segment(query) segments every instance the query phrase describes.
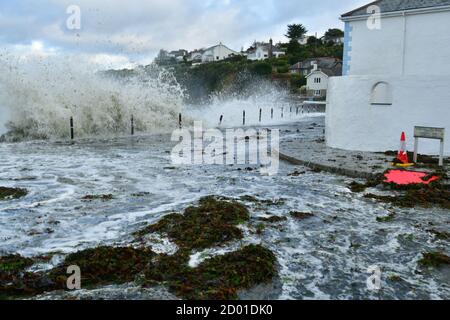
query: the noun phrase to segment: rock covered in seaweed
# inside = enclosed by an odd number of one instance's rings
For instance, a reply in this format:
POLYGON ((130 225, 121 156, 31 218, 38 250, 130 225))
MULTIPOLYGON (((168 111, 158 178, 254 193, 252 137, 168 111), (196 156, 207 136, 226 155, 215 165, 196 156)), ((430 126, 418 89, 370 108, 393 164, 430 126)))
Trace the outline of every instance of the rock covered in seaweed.
POLYGON ((147 234, 155 232, 165 234, 181 248, 190 249, 205 249, 226 243, 230 241, 242 239, 243 235, 241 230, 236 226, 242 223, 249 220, 250 216, 246 207, 239 203, 232 201, 220 200, 214 197, 206 197, 201 199, 198 206, 193 206, 186 208, 183 214, 170 214, 157 223, 146 228, 140 231, 135 234, 138 238, 142 238, 147 234))
POLYGON ((16 188, 0 187, 0 201, 3 200, 18 199, 23 197, 27 195, 28 193, 28 191, 26 189, 16 188))

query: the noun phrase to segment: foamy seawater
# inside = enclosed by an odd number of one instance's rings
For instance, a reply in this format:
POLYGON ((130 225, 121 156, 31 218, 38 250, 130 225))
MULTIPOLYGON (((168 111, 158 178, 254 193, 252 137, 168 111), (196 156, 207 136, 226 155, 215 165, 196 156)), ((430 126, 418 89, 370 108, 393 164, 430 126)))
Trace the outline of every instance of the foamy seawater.
MULTIPOLYGON (((132 233, 172 212, 179 212, 205 195, 216 195, 237 198, 247 194, 261 199, 282 200, 276 205, 262 205, 244 201, 253 216, 249 226, 242 226, 246 238, 241 242, 193 254, 190 262, 194 266, 209 256, 234 250, 247 243, 260 243, 273 251, 278 259, 280 276, 276 284, 265 292, 264 296, 280 299, 450 299, 450 270, 423 271, 416 265, 423 252, 438 251, 449 253, 448 241, 438 241, 427 231, 435 226, 449 230, 449 211, 437 208, 429 209, 400 209, 366 199, 360 194, 352 193, 347 187, 351 179, 325 173, 316 173, 304 168, 281 163, 278 176, 260 176, 256 166, 246 165, 211 166, 172 166, 170 155, 173 145, 168 134, 142 137, 129 137, 104 140, 82 140, 72 144, 61 142, 26 142, 11 144, 0 144, 0 186, 27 188, 30 193, 22 199, 0 202, 0 254, 18 253, 29 257, 53 253, 54 257, 50 264, 35 267, 44 269, 56 264, 68 253, 101 245, 121 245, 133 243, 132 233), (375 264, 382 269, 382 289, 378 292, 368 291, 366 282, 369 276, 367 269, 375 264), (270 215, 286 216, 288 221, 266 227, 260 236, 253 231, 258 218, 270 215), (315 216, 305 220, 296 220, 289 215, 290 211, 309 212, 315 216), (87 195, 98 195, 111 194, 114 199, 87 201, 82 199, 87 195), (377 222, 375 218, 387 215, 393 211, 397 213, 395 220, 388 223, 377 222), (305 172, 298 176, 289 176, 296 170, 305 172)), ((315 132, 307 129, 313 121, 320 124, 314 129, 316 133, 323 130, 323 118, 282 127, 282 139, 297 140, 315 132)), ((110 286, 90 292, 82 292, 90 297, 127 298, 126 290, 121 287, 110 286)), ((165 239, 158 241, 148 243, 162 252, 173 252, 173 245, 165 239)), ((155 293, 139 292, 139 298, 167 298, 167 292, 155 293)), ((128 298, 136 297, 136 290, 131 284, 128 298)))

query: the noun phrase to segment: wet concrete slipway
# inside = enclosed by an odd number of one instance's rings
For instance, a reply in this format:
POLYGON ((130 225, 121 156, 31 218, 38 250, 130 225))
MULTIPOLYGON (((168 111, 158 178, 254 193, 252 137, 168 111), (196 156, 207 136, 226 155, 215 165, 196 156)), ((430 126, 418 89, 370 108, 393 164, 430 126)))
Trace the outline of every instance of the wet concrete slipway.
MULTIPOLYGON (((259 166, 245 165, 214 165, 174 166, 171 162, 170 153, 173 146, 169 136, 160 135, 147 137, 129 137, 106 140, 81 140, 74 144, 49 142, 0 143, 0 186, 26 188, 29 192, 25 198, 0 202, 0 255, 15 253, 30 257, 42 255, 52 255, 51 261, 30 267, 35 271, 49 269, 61 262, 66 254, 101 245, 121 246, 134 244, 133 233, 173 212, 180 212, 206 195, 224 196, 238 199, 246 195, 273 202, 256 203, 240 200, 251 212, 251 222, 241 226, 245 235, 243 240, 217 248, 195 253, 190 259, 194 265, 212 256, 228 253, 250 243, 261 244, 275 253, 278 261, 278 277, 272 283, 241 294, 240 298, 273 299, 450 299, 450 268, 424 269, 417 264, 424 251, 450 253, 449 240, 439 240, 429 231, 431 227, 448 233, 450 227, 450 211, 438 208, 419 208, 405 209, 367 199, 360 193, 352 193, 347 185, 356 179, 281 162, 278 175, 266 176, 259 174, 259 166), (381 290, 372 291, 367 288, 368 270, 372 265, 381 268, 381 290), (275 216, 287 217, 285 221, 264 224, 263 232, 255 232, 261 217, 275 216), (315 216, 305 220, 296 219, 289 214, 294 211, 311 213, 315 216), (85 195, 111 194, 113 199, 83 200, 85 195), (377 218, 389 216, 392 212, 396 213, 394 220, 382 222, 377 218)), ((134 283, 73 292, 52 292, 36 297, 42 299, 76 298, 89 299, 177 299, 166 288, 162 287, 142 289, 134 283)), ((324 117, 316 117, 279 127, 281 131, 281 145, 285 150, 299 143, 320 143, 324 128, 324 117)), ((155 236, 147 241, 155 252, 174 253, 178 248, 163 236, 155 236)), ((333 157, 333 152, 328 151, 327 158, 333 157)))

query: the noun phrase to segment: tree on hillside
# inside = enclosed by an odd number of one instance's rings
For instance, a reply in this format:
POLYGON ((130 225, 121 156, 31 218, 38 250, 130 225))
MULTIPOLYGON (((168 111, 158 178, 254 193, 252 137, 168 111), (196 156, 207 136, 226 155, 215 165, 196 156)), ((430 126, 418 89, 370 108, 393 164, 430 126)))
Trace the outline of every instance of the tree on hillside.
POLYGON ((325 40, 331 40, 335 38, 340 38, 344 37, 344 32, 342 30, 335 28, 333 29, 329 29, 325 34, 325 40))
POLYGON ((307 43, 309 45, 321 45, 323 44, 321 39, 316 38, 315 36, 312 36, 308 38, 307 43))
POLYGON ((292 41, 297 41, 301 39, 308 31, 302 24, 291 24, 293 25, 288 25, 288 31, 286 35, 284 35, 292 41))

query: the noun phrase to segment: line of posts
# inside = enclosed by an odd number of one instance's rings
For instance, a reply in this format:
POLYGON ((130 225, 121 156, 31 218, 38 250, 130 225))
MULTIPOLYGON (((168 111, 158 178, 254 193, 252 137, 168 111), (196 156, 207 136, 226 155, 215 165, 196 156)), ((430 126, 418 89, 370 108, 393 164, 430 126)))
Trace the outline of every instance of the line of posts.
MULTIPOLYGON (((74 121, 73 117, 70 117, 70 134, 71 140, 74 140, 75 136, 74 129, 74 121)), ((135 122, 133 114, 130 119, 131 123, 131 135, 134 136, 135 134, 135 122)), ((242 115, 243 117, 242 122, 244 127, 245 126, 247 121, 246 116, 246 112, 244 109, 242 115)), ((182 114, 180 113, 178 117, 178 125, 181 130, 182 127, 182 114)), ((259 110, 259 121, 261 124, 262 120, 262 117, 263 111, 261 107, 259 110)), ((220 127, 223 123, 224 117, 224 115, 220 115, 219 123, 220 127)), ((274 110, 275 109, 271 108, 271 119, 274 119, 274 110)), ((284 118, 284 108, 281 108, 281 118, 284 118)), ((296 115, 300 114, 299 113, 300 107, 296 107, 296 115)), ((290 112, 292 115, 293 110, 291 106, 290 108, 290 112)), ((303 107, 301 111, 303 115, 304 112, 303 107)), ((317 107, 315 107, 314 110, 317 110, 317 107)), ((310 112, 308 109, 308 113, 310 112)))

